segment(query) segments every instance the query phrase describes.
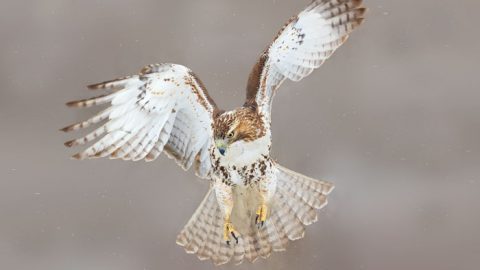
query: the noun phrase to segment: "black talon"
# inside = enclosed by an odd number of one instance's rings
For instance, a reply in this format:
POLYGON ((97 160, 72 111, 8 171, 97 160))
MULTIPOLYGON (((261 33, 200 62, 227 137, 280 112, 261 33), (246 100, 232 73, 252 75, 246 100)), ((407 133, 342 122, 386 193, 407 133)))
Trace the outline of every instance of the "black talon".
POLYGON ((229 247, 230 245, 230 241, 228 240, 227 239, 226 243, 229 247))
POLYGON ((258 229, 259 229, 264 226, 265 221, 259 221, 259 219, 260 215, 256 215, 255 221, 255 225, 256 224, 258 229))
POLYGON ((238 237, 234 234, 233 230, 231 233, 232 237, 236 240, 236 244, 238 244, 238 237))

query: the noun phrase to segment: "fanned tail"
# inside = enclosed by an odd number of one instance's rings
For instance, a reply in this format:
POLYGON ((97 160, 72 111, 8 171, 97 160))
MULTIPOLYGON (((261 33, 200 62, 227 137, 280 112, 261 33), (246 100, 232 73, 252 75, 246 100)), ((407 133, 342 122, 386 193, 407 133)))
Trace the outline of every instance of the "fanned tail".
POLYGON ((327 203, 327 195, 333 190, 334 186, 332 183, 318 180, 305 176, 299 173, 295 172, 276 164, 277 170, 277 188, 275 196, 276 203, 273 216, 277 216, 277 220, 276 225, 283 226, 283 231, 290 240, 296 240, 304 237, 305 225, 309 225, 317 221, 317 210, 323 208, 327 203))
POLYGON ((237 243, 227 244, 223 239, 223 214, 217 202, 213 187, 209 190, 204 199, 177 238, 177 243, 185 248, 187 253, 197 254, 200 260, 211 259, 215 265, 225 264, 232 261, 236 264, 242 263, 245 259, 253 263, 258 257, 267 258, 274 251, 284 251, 289 241, 304 238, 305 226, 314 223, 317 219, 317 210, 327 205, 327 196, 334 188, 332 183, 317 180, 292 171, 276 164, 277 189, 272 200, 271 211, 263 227, 252 226, 251 230, 245 234, 241 234, 237 243))

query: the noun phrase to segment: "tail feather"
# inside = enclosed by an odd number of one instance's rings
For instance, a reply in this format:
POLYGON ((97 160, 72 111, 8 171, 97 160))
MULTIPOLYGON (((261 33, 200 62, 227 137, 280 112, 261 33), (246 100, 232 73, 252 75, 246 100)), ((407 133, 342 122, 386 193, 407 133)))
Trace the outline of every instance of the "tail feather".
POLYGON ((257 254, 258 252, 259 256, 265 259, 269 257, 272 251, 272 248, 271 243, 269 239, 269 235, 267 229, 268 225, 264 225, 264 226, 256 230, 257 250, 257 254))
POLYGON ((305 225, 309 225, 317 221, 317 214, 315 210, 312 206, 308 204, 294 192, 290 190, 281 189, 277 189, 277 193, 281 193, 286 199, 286 203, 290 211, 294 212, 297 218, 305 225))
POLYGON ((188 253, 192 253, 189 251, 198 251, 199 246, 196 245, 195 242, 199 242, 203 244, 204 241, 201 240, 210 235, 210 233, 201 233, 204 232, 209 232, 215 226, 211 223, 216 222, 216 219, 212 217, 211 213, 220 210, 216 201, 213 190, 210 189, 201 203, 197 211, 193 215, 186 225, 177 237, 177 244, 185 247, 188 253))
POLYGON ((210 225, 209 220, 215 220, 212 216, 216 209, 216 202, 212 196, 208 196, 208 199, 204 207, 202 207, 201 212, 198 218, 198 221, 191 224, 192 225, 190 235, 192 236, 190 242, 185 245, 185 250, 189 253, 195 253, 201 248, 205 245, 205 240, 208 234, 207 233, 210 225))
POLYGON ((327 195, 333 190, 333 184, 323 181, 316 180, 292 171, 276 164, 277 189, 271 202, 269 215, 263 227, 257 228, 253 221, 249 233, 241 233, 237 243, 233 242, 227 244, 223 238, 223 214, 216 199, 215 192, 211 188, 192 217, 177 237, 177 243, 185 248, 187 253, 196 253, 200 260, 210 259, 216 265, 224 264, 232 261, 236 264, 241 264, 245 259, 253 263, 259 257, 266 258, 270 256, 273 251, 282 251, 286 249, 289 241, 303 238, 305 231, 305 226, 313 223, 318 219, 316 210, 325 206, 327 202, 327 195))
POLYGON ((214 251, 214 255, 212 258, 213 262, 217 265, 221 265, 229 262, 231 259, 234 253, 234 248, 233 248, 225 243, 222 237, 218 237, 217 242, 218 240, 217 246, 218 244, 218 251, 217 249, 215 253, 214 251))
POLYGON ((224 260, 221 250, 223 250, 222 246, 226 245, 226 244, 223 238, 222 233, 220 229, 218 229, 222 227, 223 216, 222 218, 221 212, 217 212, 216 219, 215 217, 216 223, 216 228, 213 234, 212 245, 212 252, 211 259, 215 265, 217 265, 222 264, 224 260))
POLYGON ((286 183, 279 183, 278 187, 277 188, 287 193, 288 193, 288 195, 300 200, 302 204, 304 204, 312 207, 317 209, 321 208, 322 202, 320 197, 321 193, 317 193, 312 191, 305 191, 301 189, 305 187, 303 187, 298 185, 299 184, 288 182, 284 182, 286 183))
MULTIPOLYGON (((273 221, 271 222, 266 222, 264 227, 267 235, 267 240, 269 244, 270 248, 270 253, 273 251, 277 251, 281 245, 281 240, 277 233, 273 219, 272 215, 270 218, 273 221)), ((270 254, 267 256, 268 257, 270 254)))
POLYGON ((275 197, 280 204, 277 209, 278 213, 281 218, 280 221, 284 228, 285 233, 290 240, 296 240, 304 237, 304 227, 300 220, 297 218, 297 214, 294 209, 289 206, 289 198, 284 196, 282 193, 277 191, 275 197))
MULTIPOLYGON (((218 226, 218 224, 220 219, 217 218, 217 214, 221 211, 217 205, 216 209, 217 208, 212 215, 210 221, 206 221, 207 224, 210 224, 209 228, 211 229, 207 230, 208 236, 206 237, 204 246, 197 252, 197 256, 200 260, 204 260, 211 259, 213 252, 215 248, 216 242, 221 236, 217 231, 221 230, 218 226)), ((209 196, 214 196, 214 192, 213 194, 209 196)))
POLYGON ((267 223, 273 225, 271 226, 275 228, 276 236, 277 237, 273 236, 271 237, 275 237, 275 242, 271 241, 274 243, 273 248, 274 251, 285 251, 289 240, 282 222, 281 221, 282 217, 280 216, 278 211, 274 211, 276 212, 273 212, 271 218, 272 218, 272 222, 267 223))
POLYGON ((245 258, 252 263, 258 258, 258 254, 257 252, 255 240, 252 236, 253 235, 243 235, 245 236, 241 237, 245 239, 244 243, 245 253, 245 258))
POLYGON ((277 164, 277 167, 281 178, 288 178, 283 182, 287 181, 294 184, 297 189, 306 192, 314 193, 318 193, 327 195, 334 189, 334 185, 329 182, 317 180, 303 175, 288 169, 277 164))
POLYGON ((237 265, 241 264, 243 262, 245 255, 245 246, 243 238, 239 239, 239 243, 242 243, 240 244, 235 246, 234 251, 233 262, 237 265))
POLYGON ((324 181, 320 181, 312 178, 307 177, 278 165, 277 166, 281 178, 286 178, 287 181, 280 182, 280 180, 278 184, 281 189, 290 191, 295 193, 295 197, 301 198, 305 203, 317 209, 321 209, 326 203, 326 196, 334 189, 333 184, 324 181))

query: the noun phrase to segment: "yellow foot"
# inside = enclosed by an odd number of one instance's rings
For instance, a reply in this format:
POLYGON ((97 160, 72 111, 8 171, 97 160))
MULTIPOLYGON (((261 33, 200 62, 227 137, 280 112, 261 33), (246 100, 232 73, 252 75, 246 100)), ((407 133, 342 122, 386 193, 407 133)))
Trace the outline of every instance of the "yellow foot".
POLYGON ((258 208, 256 212, 256 217, 255 222, 259 228, 263 226, 267 218, 267 216, 268 208, 266 204, 261 204, 258 208))
POLYGON ((224 235, 223 235, 225 242, 226 240, 227 245, 230 245, 230 237, 233 237, 235 240, 236 244, 238 244, 238 235, 239 235, 234 228, 232 223, 229 221, 225 221, 224 226, 224 235))

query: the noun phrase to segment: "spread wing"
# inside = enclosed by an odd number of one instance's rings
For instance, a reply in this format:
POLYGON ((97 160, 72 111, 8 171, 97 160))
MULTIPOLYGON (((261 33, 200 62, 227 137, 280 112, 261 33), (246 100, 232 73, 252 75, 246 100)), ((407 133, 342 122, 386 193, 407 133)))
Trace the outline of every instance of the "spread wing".
POLYGON ((107 89, 110 93, 87 99, 66 103, 71 107, 87 107, 98 105, 107 104, 107 108, 87 120, 61 129, 66 132, 82 129, 98 123, 104 123, 86 136, 64 143, 69 147, 80 145, 95 141, 91 146, 72 157, 79 159, 102 157, 137 161, 143 159, 147 161, 155 160, 163 151, 171 158, 175 159, 182 168, 189 169, 195 162, 197 175, 201 177, 207 177, 211 167, 208 150, 213 137, 212 126, 213 118, 217 111, 217 107, 198 78, 186 67, 174 64, 158 64, 145 67, 138 75, 130 76, 89 86, 90 89, 107 89))
POLYGON ((318 0, 312 2, 309 6, 296 16, 292 17, 285 25, 271 44, 262 54, 251 72, 247 86, 247 97, 246 104, 258 107, 265 117, 270 117, 271 103, 275 92, 286 78, 294 81, 298 81, 309 75, 313 70, 321 66, 325 60, 329 58, 337 48, 343 44, 354 29, 362 23, 366 8, 362 7, 362 0, 318 0))

